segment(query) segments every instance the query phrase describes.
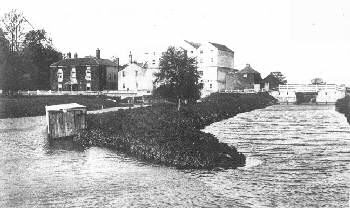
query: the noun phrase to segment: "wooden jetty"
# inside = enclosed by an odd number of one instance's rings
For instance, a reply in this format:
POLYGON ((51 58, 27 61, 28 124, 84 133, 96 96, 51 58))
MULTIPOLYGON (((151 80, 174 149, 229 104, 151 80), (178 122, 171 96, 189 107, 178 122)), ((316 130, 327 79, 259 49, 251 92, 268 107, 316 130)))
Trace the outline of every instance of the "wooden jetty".
POLYGON ((64 104, 48 106, 45 106, 46 114, 47 126, 48 134, 49 138, 60 138, 75 135, 78 130, 85 129, 87 125, 86 124, 86 106, 81 105, 76 103, 70 103, 68 104, 64 104))

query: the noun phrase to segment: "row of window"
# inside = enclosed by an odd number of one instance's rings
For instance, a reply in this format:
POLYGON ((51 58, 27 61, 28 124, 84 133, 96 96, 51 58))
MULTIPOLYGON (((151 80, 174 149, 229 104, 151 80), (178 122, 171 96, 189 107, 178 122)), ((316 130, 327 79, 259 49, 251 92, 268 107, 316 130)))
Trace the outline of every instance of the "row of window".
POLYGON ((113 77, 115 81, 116 79, 117 81, 117 75, 115 74, 114 73, 112 78, 112 74, 109 74, 109 75, 108 79, 111 80, 112 80, 113 77))
MULTIPOLYGON (((126 76, 125 71, 122 71, 122 77, 125 77, 126 76)), ((135 76, 138 76, 138 71, 135 71, 135 76)))
MULTIPOLYGON (((87 91, 91 90, 91 83, 86 83, 86 89, 87 91)), ((58 86, 58 90, 61 91, 63 87, 61 83, 59 83, 58 86)))
MULTIPOLYGON (((126 87, 125 83, 124 82, 122 86, 124 90, 126 87)), ((138 87, 138 83, 136 81, 136 90, 138 87)), ((126 89, 129 90, 129 88, 126 89)))
MULTIPOLYGON (((89 81, 91 80, 91 68, 89 67, 87 67, 85 75, 85 79, 89 81)), ((63 82, 63 71, 62 69, 58 69, 57 75, 58 79, 58 82, 63 82)), ((72 68, 71 71, 70 78, 72 79, 76 79, 76 68, 72 68)))
MULTIPOLYGON (((200 63, 203 63, 204 62, 203 58, 200 58, 200 63)), ((214 61, 213 57, 212 59, 211 57, 211 63, 215 62, 214 61)))
MULTIPOLYGON (((200 54, 203 54, 205 52, 202 50, 200 50, 200 54)), ((211 53, 215 52, 213 51, 215 50, 210 50, 211 53)))

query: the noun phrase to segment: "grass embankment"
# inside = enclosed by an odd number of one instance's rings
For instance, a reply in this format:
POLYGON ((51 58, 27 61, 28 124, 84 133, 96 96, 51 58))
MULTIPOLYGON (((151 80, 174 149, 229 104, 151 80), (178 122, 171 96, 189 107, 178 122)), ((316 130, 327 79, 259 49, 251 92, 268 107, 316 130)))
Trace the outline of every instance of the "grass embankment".
POLYGON ((348 122, 350 123, 350 97, 348 94, 347 96, 341 99, 337 100, 336 105, 335 103, 337 111, 339 111, 339 112, 344 114, 346 117, 348 122))
POLYGON ((87 106, 87 110, 95 110, 103 108, 108 108, 117 106, 121 105, 119 98, 111 98, 104 96, 88 96, 78 95, 80 96, 72 95, 53 95, 51 96, 0 96, 0 118, 8 118, 21 117, 36 116, 45 115, 45 105, 53 105, 69 103, 78 103, 87 106), (114 102, 108 99, 116 100, 118 102, 114 102))
POLYGON ((94 115, 88 115, 87 119, 88 129, 82 131, 73 139, 84 146, 97 146, 113 148, 121 151, 144 161, 180 168, 211 169, 216 167, 229 168, 233 168, 245 165, 245 156, 234 148, 224 143, 220 143, 212 134, 205 133, 200 130, 211 123, 232 117, 239 113, 265 107, 275 102, 274 98, 264 93, 259 94, 244 95, 222 94, 215 94, 196 104, 183 106, 180 112, 176 112, 176 105, 166 104, 159 104, 148 107, 107 113, 94 115))

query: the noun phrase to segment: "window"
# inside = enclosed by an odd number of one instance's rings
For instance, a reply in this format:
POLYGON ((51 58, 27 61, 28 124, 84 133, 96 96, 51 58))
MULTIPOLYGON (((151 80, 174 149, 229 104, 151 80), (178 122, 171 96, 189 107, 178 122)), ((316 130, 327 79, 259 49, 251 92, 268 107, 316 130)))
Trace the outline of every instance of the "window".
POLYGON ((199 75, 202 76, 203 76, 203 71, 198 71, 199 75))
POLYGON ((113 79, 112 78, 112 74, 109 74, 109 80, 113 79))
POLYGON ((212 57, 211 60, 212 64, 214 61, 212 57))
POLYGON ((155 65, 156 64, 156 60, 152 60, 152 64, 155 65))
POLYGON ((200 63, 203 63, 203 58, 200 58, 200 63))
POLYGON ((247 74, 243 74, 243 77, 247 78, 247 74))
POLYGON ((57 75, 58 79, 58 82, 63 82, 63 73, 62 69, 58 69, 57 75))
POLYGON ((138 76, 138 71, 135 71, 135 76, 138 76))
POLYGON ((90 79, 91 81, 91 68, 89 67, 87 67, 85 77, 85 79, 89 81, 90 79))
POLYGON ((62 84, 58 84, 58 90, 61 91, 62 89, 62 84))
POLYGON ((212 89, 212 84, 210 84, 210 89, 212 89))
POLYGON ((138 90, 138 83, 136 81, 136 87, 138 90))
POLYGON ((91 83, 87 83, 86 86, 86 90, 89 91, 91 90, 91 83))
POLYGON ((191 54, 193 54, 193 51, 190 51, 191 54))
POLYGON ((200 54, 203 54, 203 50, 200 50, 200 54))
POLYGON ((125 83, 123 83, 123 89, 125 89, 125 83))
POLYGON ((118 75, 114 74, 114 80, 117 80, 117 76, 118 75))
POLYGON ((76 69, 74 66, 71 70, 71 78, 75 79, 76 77, 76 69))
POLYGON ((125 77, 125 71, 123 71, 122 74, 123 77, 125 77))

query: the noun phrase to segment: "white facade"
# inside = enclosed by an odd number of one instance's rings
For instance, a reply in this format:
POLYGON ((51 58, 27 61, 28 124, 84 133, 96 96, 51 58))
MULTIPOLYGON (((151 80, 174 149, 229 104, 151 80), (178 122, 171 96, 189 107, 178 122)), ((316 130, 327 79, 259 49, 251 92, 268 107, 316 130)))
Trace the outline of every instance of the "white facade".
POLYGON ((154 86, 153 82, 154 82, 155 78, 154 73, 156 73, 157 69, 148 68, 144 68, 135 63, 131 63, 133 64, 130 64, 124 69, 118 72, 118 90, 121 91, 147 91, 151 92, 153 90, 154 86))
POLYGON ((233 71, 234 67, 234 54, 232 51, 228 51, 222 50, 217 47, 212 43, 208 42, 200 45, 193 54, 196 56, 198 64, 198 71, 201 75, 200 82, 204 83, 203 84, 202 96, 205 96, 209 94, 214 92, 218 92, 226 89, 226 77, 229 71, 233 71))
MULTIPOLYGON (((234 70, 234 53, 229 49, 223 45, 207 42, 202 44, 189 42, 190 41, 183 41, 174 44, 175 47, 180 48, 187 51, 187 55, 190 57, 196 58, 198 65, 198 69, 197 69, 201 76, 200 81, 203 85, 202 96, 208 95, 211 93, 221 91, 226 89, 226 77, 229 72, 234 70)), ((162 55, 162 52, 146 52, 141 60, 147 64, 148 68, 155 69, 159 70, 159 61, 162 55)), ((164 47, 164 51, 168 50, 164 47)))

